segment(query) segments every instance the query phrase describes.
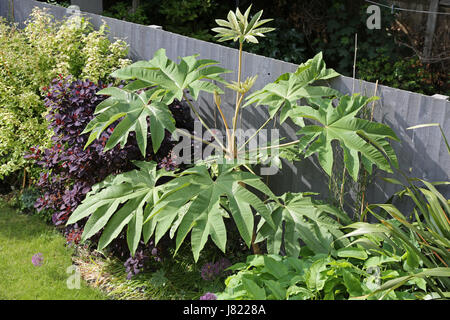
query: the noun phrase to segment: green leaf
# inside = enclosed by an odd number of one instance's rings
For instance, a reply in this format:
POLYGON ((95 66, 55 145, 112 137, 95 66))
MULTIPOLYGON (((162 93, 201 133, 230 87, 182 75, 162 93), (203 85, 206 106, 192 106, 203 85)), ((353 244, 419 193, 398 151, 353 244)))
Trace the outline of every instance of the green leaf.
POLYGON ((110 242, 116 238, 126 225, 128 225, 127 237, 127 241, 131 253, 134 254, 141 237, 142 233, 145 229, 147 233, 145 237, 148 242, 154 228, 147 229, 144 223, 144 212, 148 212, 147 204, 152 206, 154 198, 158 198, 162 186, 156 186, 157 181, 164 176, 173 176, 173 174, 164 170, 156 171, 156 163, 150 162, 141 162, 137 161, 133 163, 140 169, 113 176, 108 177, 102 182, 93 186, 92 190, 81 204, 76 209, 69 218, 67 225, 72 224, 86 217, 90 216, 85 226, 82 236, 82 241, 86 241, 104 228, 98 244, 100 250, 106 247, 110 242))
POLYGON ((326 281, 326 277, 323 273, 327 268, 328 260, 327 258, 323 258, 316 261, 312 264, 308 270, 305 275, 306 284, 309 290, 319 291, 323 289, 326 281))
MULTIPOLYGON (((191 245, 196 262, 210 235, 214 243, 224 252, 227 238, 221 204, 221 198, 227 199, 227 206, 242 238, 250 246, 254 225, 253 209, 267 221, 269 227, 275 227, 270 211, 258 196, 242 185, 250 186, 260 192, 267 194, 271 197, 272 192, 263 184, 260 177, 247 172, 237 170, 238 165, 218 165, 218 176, 214 177, 205 164, 198 164, 193 167, 184 171, 181 176, 174 179, 167 184, 160 199, 155 205, 148 219, 157 219, 156 229, 158 232, 160 224, 165 224, 163 230, 167 230, 169 224, 176 217, 171 213, 189 203, 189 208, 182 218, 178 226, 174 226, 176 230, 176 252, 191 232, 191 245), (170 219, 165 219, 169 213, 170 219)), ((277 200, 273 194, 272 199, 277 200)))
POLYGON ((287 275, 288 273, 288 269, 285 265, 284 263, 277 261, 272 258, 268 256, 264 256, 264 266, 266 271, 274 276, 275 278, 280 279, 287 275))
POLYGON ((313 298, 314 298, 314 293, 309 290, 305 288, 294 285, 290 287, 289 287, 287 291, 288 300, 309 300, 313 298))
POLYGON ((292 111, 294 107, 296 107, 299 100, 304 98, 309 99, 324 97, 329 97, 342 96, 337 90, 328 87, 314 86, 310 86, 314 81, 324 79, 322 76, 331 77, 334 71, 325 71, 330 69, 326 69, 325 65, 321 59, 321 55, 316 55, 316 57, 307 62, 298 69, 296 73, 287 73, 281 76, 273 83, 268 84, 262 89, 255 92, 247 97, 244 107, 254 103, 255 106, 266 105, 269 107, 269 113, 272 119, 281 108, 284 115, 280 120, 282 124, 286 118, 292 111), (317 64, 321 64, 322 70, 317 70, 317 64), (298 71, 302 69, 302 73, 298 71))
POLYGON ((254 15, 249 23, 248 19, 251 7, 251 4, 243 15, 237 7, 236 12, 230 11, 227 16, 227 20, 218 19, 216 22, 220 27, 213 28, 212 31, 218 33, 216 36, 219 42, 230 40, 237 41, 238 39, 241 44, 245 41, 253 43, 258 43, 257 37, 263 37, 265 33, 275 30, 274 28, 257 28, 273 19, 260 20, 263 11, 261 10, 254 15))
POLYGON ((344 164, 352 177, 356 182, 359 171, 359 160, 358 155, 360 154, 365 167, 371 170, 370 166, 374 164, 384 171, 392 172, 391 165, 398 168, 398 162, 394 151, 386 139, 399 141, 394 132, 386 125, 354 117, 366 104, 374 99, 356 95, 350 96, 344 96, 340 98, 338 106, 334 107, 330 99, 312 99, 313 104, 318 105, 318 110, 311 107, 294 107, 290 115, 293 120, 302 117, 319 122, 323 126, 309 125, 304 127, 296 133, 305 135, 309 138, 313 131, 317 138, 305 150, 305 157, 317 153, 320 164, 328 175, 331 175, 334 158, 331 143, 337 139, 344 152, 344 164))
POLYGON ((172 133, 175 129, 174 120, 171 113, 166 104, 156 101, 148 101, 147 96, 149 92, 143 92, 139 94, 119 88, 108 88, 108 91, 102 90, 106 94, 110 94, 113 99, 109 100, 112 105, 108 108, 102 109, 98 115, 89 123, 83 133, 91 133, 85 148, 96 139, 99 139, 103 131, 107 129, 109 125, 118 120, 120 121, 107 141, 104 151, 108 151, 120 143, 122 148, 126 144, 129 134, 133 131, 135 132, 138 145, 142 155, 146 155, 148 125, 147 118, 150 118, 150 126, 153 151, 157 153, 165 134, 165 129, 172 133))
POLYGON ((250 295, 256 300, 265 300, 266 298, 266 294, 264 288, 259 287, 254 281, 246 277, 242 277, 242 282, 245 288, 250 295))
POLYGON ((134 211, 133 215, 128 225, 127 236, 127 242, 131 253, 134 254, 136 251, 140 241, 143 227, 143 209, 141 205, 140 207, 134 211))
POLYGON ((348 292, 350 295, 350 297, 357 297, 362 296, 363 292, 360 279, 356 278, 352 273, 345 269, 342 269, 343 278, 345 287, 346 287, 348 292))
MULTIPOLYGON (((333 241, 343 237, 344 235, 340 229, 343 226, 332 217, 340 218, 343 222, 351 220, 346 215, 335 208, 331 206, 315 200, 300 193, 296 194, 286 193, 279 199, 284 203, 280 205, 275 204, 271 209, 273 210, 272 216, 276 227, 272 228, 263 221, 257 229, 261 239, 267 239, 269 253, 279 254, 283 242, 287 256, 298 257, 300 250, 300 239, 312 250, 317 253, 329 253, 332 248, 333 241), (282 231, 284 227, 284 234, 282 231)), ((338 241, 335 244, 343 246, 348 244, 347 239, 342 242, 338 241)))
POLYGON ((347 258, 355 258, 361 260, 365 260, 369 257, 368 256, 365 250, 360 248, 354 247, 345 247, 347 248, 342 248, 337 251, 337 255, 338 257, 347 258))
POLYGON ((273 280, 267 280, 263 282, 270 290, 271 292, 277 300, 285 300, 286 298, 286 296, 287 290, 284 288, 277 282, 273 280))
POLYGON ((415 253, 410 250, 407 250, 406 255, 406 260, 404 264, 404 269, 407 271, 413 271, 419 268, 420 264, 420 262, 419 258, 415 253))

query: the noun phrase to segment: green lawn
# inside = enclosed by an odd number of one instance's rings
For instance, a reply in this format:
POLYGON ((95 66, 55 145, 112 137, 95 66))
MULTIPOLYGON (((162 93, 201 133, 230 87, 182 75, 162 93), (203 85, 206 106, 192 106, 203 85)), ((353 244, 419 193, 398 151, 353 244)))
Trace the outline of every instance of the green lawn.
POLYGON ((65 246, 65 238, 55 230, 34 216, 20 214, 0 202, 0 299, 9 299, 32 300, 40 299, 51 300, 92 300, 107 299, 100 291, 89 287, 82 281, 79 289, 68 289, 67 280, 72 274, 67 274, 67 268, 73 264, 71 258, 73 251, 65 246), (35 253, 42 253, 43 259, 42 267, 33 265, 32 258, 35 253))

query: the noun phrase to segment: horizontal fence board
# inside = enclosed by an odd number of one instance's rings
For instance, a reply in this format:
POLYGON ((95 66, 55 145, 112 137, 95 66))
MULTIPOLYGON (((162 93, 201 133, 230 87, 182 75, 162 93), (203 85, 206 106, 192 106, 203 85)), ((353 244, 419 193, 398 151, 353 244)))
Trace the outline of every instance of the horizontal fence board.
MULTIPOLYGON (((396 132, 401 141, 392 143, 399 159, 401 169, 411 176, 432 181, 450 180, 450 158, 438 127, 425 128, 414 130, 406 130, 407 127, 424 123, 440 123, 446 135, 450 139, 450 102, 415 93, 379 85, 375 94, 381 98, 374 105, 374 120, 387 124, 396 132)), ((134 60, 151 59, 155 51, 165 47, 169 58, 175 60, 179 57, 196 54, 203 58, 218 60, 221 66, 234 71, 224 76, 226 80, 236 80, 238 50, 149 27, 89 13, 84 13, 97 28, 105 21, 110 28, 110 37, 124 39, 130 45, 130 57, 134 60)), ((328 179, 318 165, 316 159, 312 157, 299 163, 291 164, 284 162, 282 172, 268 178, 271 187, 275 193, 306 191, 320 192, 324 198, 328 195, 328 179)), ((253 90, 257 90, 286 72, 294 72, 298 65, 244 52, 243 59, 244 68, 242 78, 259 74, 253 90)), ((22 26, 34 6, 49 8, 56 19, 63 19, 67 9, 35 1, 27 0, 14 0, 14 19, 22 26)), ((375 84, 357 79, 342 76, 331 80, 328 84, 344 93, 350 94, 354 92, 372 96, 375 90, 375 84)), ((385 182, 380 178, 392 176, 383 172, 377 172, 375 182, 368 187, 367 199, 370 203, 386 201, 397 190, 397 186, 385 182)), ((267 110, 263 107, 249 107, 243 109, 242 128, 257 128, 266 120, 267 110)), ((201 113, 211 126, 219 125, 219 117, 213 103, 211 95, 201 94, 199 101, 201 113)), ((226 95, 222 98, 225 116, 230 123, 234 112, 235 93, 225 88, 226 95)), ((286 122, 281 129, 281 136, 286 135, 287 139, 295 139, 296 128, 286 122)), ((11 17, 9 0, 0 0, 0 14, 5 17, 11 17)), ((449 198, 450 187, 441 187, 440 190, 449 198)), ((266 127, 271 128, 274 124, 270 124, 266 127)))

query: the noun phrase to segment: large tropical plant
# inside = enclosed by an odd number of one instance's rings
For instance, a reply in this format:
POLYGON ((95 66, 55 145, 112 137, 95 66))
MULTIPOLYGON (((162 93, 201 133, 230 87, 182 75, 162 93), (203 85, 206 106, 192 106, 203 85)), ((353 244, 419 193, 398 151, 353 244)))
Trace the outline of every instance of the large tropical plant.
POLYGON ((324 246, 318 243, 324 238, 333 241, 340 237, 339 224, 331 216, 346 220, 341 214, 331 207, 312 202, 309 197, 289 196, 276 197, 254 172, 250 165, 240 162, 240 156, 248 154, 245 148, 274 117, 279 117, 282 123, 288 118, 301 127, 298 140, 256 148, 256 159, 263 159, 261 155, 268 150, 291 148, 289 158, 302 156, 305 148, 307 156, 317 153, 322 166, 328 174, 332 164, 330 143, 338 139, 346 155, 345 165, 356 177, 360 159, 368 167, 375 165, 390 172, 390 163, 396 164, 396 158, 387 139, 396 139, 395 134, 386 126, 358 119, 356 114, 370 99, 360 96, 344 96, 334 89, 323 86, 313 86, 314 82, 339 76, 333 69, 327 69, 320 54, 300 65, 295 72, 282 75, 274 82, 246 97, 256 80, 256 75, 242 80, 243 44, 258 42, 257 38, 274 29, 261 26, 271 20, 261 20, 262 10, 250 18, 250 6, 243 15, 239 9, 228 14, 227 20, 216 20, 220 27, 214 29, 220 41, 232 40, 239 42, 237 80, 226 83, 220 75, 230 71, 216 65, 218 61, 199 59, 195 56, 183 57, 178 64, 167 58, 164 49, 158 50, 150 61, 140 61, 116 71, 111 75, 130 82, 122 88, 109 88, 98 93, 111 96, 97 107, 96 117, 88 126, 84 133, 90 133, 89 142, 93 140, 114 121, 120 121, 107 143, 106 149, 125 143, 130 133, 135 132, 141 151, 145 150, 147 129, 151 132, 153 149, 157 152, 163 132, 175 132, 172 118, 166 107, 175 99, 184 99, 198 119, 214 139, 213 143, 198 137, 192 137, 221 151, 216 158, 204 159, 185 171, 172 174, 166 183, 155 184, 155 177, 165 176, 153 166, 139 165, 140 170, 133 172, 138 182, 132 182, 126 174, 109 178, 107 183, 99 185, 74 212, 68 223, 73 223, 92 214, 89 226, 95 226, 84 231, 83 239, 87 239, 105 225, 106 240, 101 242, 101 248, 127 224, 130 250, 134 252, 141 230, 146 242, 154 235, 157 241, 165 234, 175 237, 177 250, 190 233, 193 253, 196 260, 209 237, 224 252, 227 238, 224 220, 232 217, 242 238, 247 245, 266 239, 273 243, 273 251, 278 253, 280 245, 279 239, 285 220, 288 231, 282 239, 290 255, 298 255, 300 238, 313 247, 324 246), (268 106, 269 119, 245 141, 238 143, 236 136, 239 118, 243 107, 254 104, 268 106), (210 93, 225 125, 227 138, 224 144, 201 116, 196 105, 200 92, 210 93), (225 118, 221 105, 221 96, 224 92, 217 83, 222 83, 236 93, 234 115, 230 122, 225 118), (304 118, 318 121, 320 125, 305 123, 304 118), (258 219, 260 236, 255 235, 258 219), (300 105, 300 101, 310 102, 309 106, 300 105), (332 101, 337 98, 340 103, 335 107, 332 101), (312 233, 310 241, 304 237, 312 233), (262 200, 261 193, 267 196, 262 200))

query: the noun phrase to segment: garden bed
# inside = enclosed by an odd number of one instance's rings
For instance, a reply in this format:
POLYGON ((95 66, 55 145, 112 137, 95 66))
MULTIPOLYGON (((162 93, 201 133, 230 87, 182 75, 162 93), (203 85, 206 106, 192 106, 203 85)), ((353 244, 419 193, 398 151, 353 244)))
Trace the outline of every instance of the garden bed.
MULTIPOLYGON (((219 66, 219 62, 191 55, 172 62, 163 48, 158 49, 151 60, 132 63, 125 58, 126 47, 122 41, 110 42, 105 35, 106 24, 96 31, 80 16, 58 23, 46 12, 35 9, 23 32, 4 22, 0 35, 6 40, 1 43, 11 54, 3 58, 0 82, 1 101, 6 101, 0 128, 2 162, 0 175, 18 177, 10 202, 18 210, 32 216, 18 215, 6 207, 0 245, 19 249, 27 242, 14 242, 16 236, 34 238, 26 252, 32 260, 20 274, 28 272, 49 288, 62 285, 61 268, 69 268, 111 299, 339 300, 368 299, 446 299, 450 290, 450 241, 449 201, 436 188, 449 182, 433 183, 411 177, 402 171, 393 144, 401 141, 392 127, 374 121, 374 102, 379 98, 345 94, 325 84, 341 75, 326 66, 321 52, 258 90, 252 90, 258 75, 242 78, 247 60, 243 58, 244 47, 273 30, 260 11, 252 14, 250 6, 246 11, 230 11, 226 20, 217 19, 217 41, 238 41, 236 81, 226 81, 225 76, 232 71, 219 66), (300 162, 313 161, 330 188, 327 201, 312 189, 274 193, 267 181, 288 163, 300 162), (391 197, 411 203, 410 209, 402 211, 392 203, 367 204, 368 189, 378 172, 401 172, 402 181, 391 178, 384 180, 402 190, 391 197), (267 108, 266 120, 258 129, 242 133, 240 122, 244 109, 267 108), (200 111, 201 94, 211 95, 217 117, 225 131, 212 128, 200 111), (228 120, 222 109, 226 89, 235 94, 234 117, 228 120), (35 124, 29 128, 37 140, 15 140, 23 120, 35 124), (59 263, 56 270, 57 253, 65 247, 75 249, 73 264, 59 263), (287 143, 279 126, 290 121, 296 128, 295 137, 287 143), (15 64, 24 55, 37 66, 44 66, 42 74, 29 70, 29 64, 15 64), (268 143, 262 137, 269 125, 279 135, 268 143), (57 231, 44 232, 39 219, 53 225, 57 231), (346 194, 348 184, 357 195, 351 205, 346 194), (31 100, 15 99, 25 86, 31 100), (50 33, 57 33, 52 44, 45 43, 50 33), (30 219, 30 226, 19 230, 30 219)), ((12 275, 5 285, 16 299, 15 271, 6 263, 3 271, 12 275)), ((13 263, 25 264, 25 260, 12 250, 13 263)), ((39 299, 32 290, 24 298, 39 299)), ((66 281, 67 289, 74 284, 66 281)))

